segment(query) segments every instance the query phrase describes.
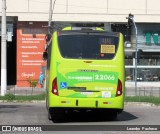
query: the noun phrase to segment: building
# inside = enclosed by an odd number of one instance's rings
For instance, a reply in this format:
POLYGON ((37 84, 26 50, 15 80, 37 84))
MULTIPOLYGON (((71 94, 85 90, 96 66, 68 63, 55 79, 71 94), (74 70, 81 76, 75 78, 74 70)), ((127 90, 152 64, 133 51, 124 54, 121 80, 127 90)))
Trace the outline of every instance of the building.
MULTIPOLYGON (((129 43, 125 43, 126 75, 126 80, 130 81, 134 80, 135 62, 135 55, 134 57, 136 42, 135 31, 133 26, 129 32, 129 37, 126 36, 127 22, 127 18, 129 13, 134 14, 134 19, 136 23, 138 31, 138 50, 141 50, 140 57, 138 60, 138 67, 137 80, 142 81, 159 81, 160 73, 160 32, 160 12, 159 8, 160 0, 58 0, 52 1, 53 6, 52 25, 53 27, 53 21, 55 29, 58 29, 76 22, 95 22, 104 23, 104 28, 107 30, 122 32, 129 43)), ((12 38, 7 42, 7 75, 8 79, 7 83, 10 84, 20 86, 27 86, 27 78, 38 79, 40 72, 45 69, 45 63, 42 59, 42 53, 46 44, 45 40, 45 36, 47 32, 47 29, 49 17, 49 9, 51 0, 6 0, 7 9, 7 29, 8 37, 10 34, 12 38)), ((0 5, 2 5, 2 1, 0 1, 0 5)), ((2 16, 1 11, 0 16, 2 16)))

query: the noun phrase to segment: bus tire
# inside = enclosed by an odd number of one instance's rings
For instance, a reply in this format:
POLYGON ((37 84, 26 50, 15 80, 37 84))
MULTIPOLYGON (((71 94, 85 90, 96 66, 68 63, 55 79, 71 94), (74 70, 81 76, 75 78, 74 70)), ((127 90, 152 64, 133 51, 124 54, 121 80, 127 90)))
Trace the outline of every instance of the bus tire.
POLYGON ((104 116, 104 120, 105 119, 109 121, 113 121, 117 120, 117 116, 118 114, 117 110, 112 110, 114 109, 110 110, 105 110, 103 111, 103 115, 106 115, 107 113, 107 116, 104 116))
POLYGON ((51 120, 52 120, 52 117, 48 109, 48 119, 51 120))
POLYGON ((58 122, 63 120, 65 116, 65 110, 60 108, 50 108, 49 111, 49 115, 50 119, 54 121, 54 122, 58 122))
POLYGON ((117 111, 112 111, 110 114, 110 120, 114 121, 117 120, 117 115, 118 115, 117 111))

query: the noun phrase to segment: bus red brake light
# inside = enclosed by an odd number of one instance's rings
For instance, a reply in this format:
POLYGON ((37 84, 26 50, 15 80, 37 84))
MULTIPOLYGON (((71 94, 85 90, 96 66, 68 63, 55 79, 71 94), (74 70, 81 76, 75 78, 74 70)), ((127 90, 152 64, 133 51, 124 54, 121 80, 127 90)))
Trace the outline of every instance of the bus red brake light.
POLYGON ((58 95, 58 89, 57 82, 57 78, 55 78, 52 83, 52 93, 56 95, 58 95))
POLYGON ((122 83, 118 78, 118 83, 116 93, 116 97, 122 95, 122 83))

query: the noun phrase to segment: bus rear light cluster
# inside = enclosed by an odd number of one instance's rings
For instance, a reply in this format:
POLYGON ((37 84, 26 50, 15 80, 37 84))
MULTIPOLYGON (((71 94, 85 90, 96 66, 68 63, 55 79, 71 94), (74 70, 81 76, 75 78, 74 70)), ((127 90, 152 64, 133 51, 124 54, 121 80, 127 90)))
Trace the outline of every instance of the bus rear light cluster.
POLYGON ((122 95, 122 83, 118 78, 118 83, 116 92, 116 96, 118 96, 122 95))
POLYGON ((58 95, 58 89, 57 82, 57 78, 55 78, 52 83, 52 92, 54 95, 58 95))

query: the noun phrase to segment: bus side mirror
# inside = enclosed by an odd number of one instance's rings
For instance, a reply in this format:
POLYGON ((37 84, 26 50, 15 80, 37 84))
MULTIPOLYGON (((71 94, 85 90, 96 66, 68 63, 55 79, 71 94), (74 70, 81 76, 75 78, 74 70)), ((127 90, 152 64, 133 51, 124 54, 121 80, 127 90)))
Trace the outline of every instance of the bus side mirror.
POLYGON ((43 52, 43 60, 47 60, 48 58, 48 54, 45 50, 45 52, 43 52))

